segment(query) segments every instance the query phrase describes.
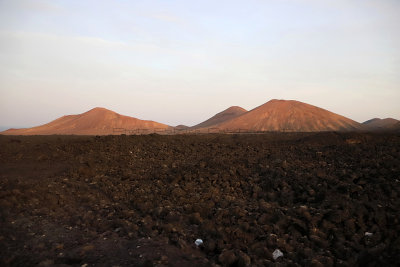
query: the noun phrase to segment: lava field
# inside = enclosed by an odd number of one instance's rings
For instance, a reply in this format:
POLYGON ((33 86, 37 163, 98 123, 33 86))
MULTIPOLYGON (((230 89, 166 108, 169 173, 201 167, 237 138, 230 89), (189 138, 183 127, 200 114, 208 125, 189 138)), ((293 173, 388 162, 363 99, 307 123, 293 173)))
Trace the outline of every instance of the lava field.
POLYGON ((327 133, 296 133, 173 135, 111 136, 0 136, 0 266, 281 266, 400 266, 400 135, 380 133, 327 133), (203 244, 196 246, 195 239, 202 239, 203 244))

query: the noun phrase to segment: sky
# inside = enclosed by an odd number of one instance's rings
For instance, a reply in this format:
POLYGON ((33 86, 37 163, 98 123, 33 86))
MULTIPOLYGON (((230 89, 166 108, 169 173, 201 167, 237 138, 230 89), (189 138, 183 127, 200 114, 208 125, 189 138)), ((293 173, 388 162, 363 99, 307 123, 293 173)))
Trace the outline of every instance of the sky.
POLYGON ((19 127, 30 127, 46 123, 66 114, 79 114, 95 107, 105 107, 121 114, 159 122, 174 126, 179 124, 194 125, 233 105, 250 110, 272 99, 294 99, 321 107, 360 122, 376 117, 400 119, 400 4, 399 0, 270 0, 222 1, 152 0, 147 1, 121 0, 108 1, 62 0, 0 0, 0 126, 19 127))

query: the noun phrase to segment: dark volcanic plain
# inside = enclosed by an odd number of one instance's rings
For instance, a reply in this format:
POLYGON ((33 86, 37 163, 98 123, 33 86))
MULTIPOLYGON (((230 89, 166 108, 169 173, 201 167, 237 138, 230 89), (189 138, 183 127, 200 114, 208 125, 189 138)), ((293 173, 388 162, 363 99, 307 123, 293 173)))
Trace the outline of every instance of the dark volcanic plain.
POLYGON ((210 266, 218 264, 224 266, 395 266, 400 264, 400 134, 322 133, 270 133, 257 135, 186 135, 164 136, 155 135, 139 136, 0 136, 0 266, 210 266), (283 257, 274 260, 272 255, 276 248, 283 252, 283 257), (205 245, 198 248, 193 243, 198 238, 203 239, 205 245))

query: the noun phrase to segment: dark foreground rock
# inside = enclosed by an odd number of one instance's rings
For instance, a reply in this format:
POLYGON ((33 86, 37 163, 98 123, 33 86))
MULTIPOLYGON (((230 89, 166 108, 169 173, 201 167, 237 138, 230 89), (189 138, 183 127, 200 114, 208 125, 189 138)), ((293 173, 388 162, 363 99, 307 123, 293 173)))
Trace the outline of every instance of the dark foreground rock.
POLYGON ((127 136, 80 137, 76 136, 18 137, 0 136, 0 266, 280 266, 395 266, 400 264, 400 136, 393 134, 339 134, 335 133, 301 134, 288 133, 255 135, 127 136), (200 237, 204 243, 197 247, 193 242, 200 237), (284 255, 276 257, 278 249, 284 255))

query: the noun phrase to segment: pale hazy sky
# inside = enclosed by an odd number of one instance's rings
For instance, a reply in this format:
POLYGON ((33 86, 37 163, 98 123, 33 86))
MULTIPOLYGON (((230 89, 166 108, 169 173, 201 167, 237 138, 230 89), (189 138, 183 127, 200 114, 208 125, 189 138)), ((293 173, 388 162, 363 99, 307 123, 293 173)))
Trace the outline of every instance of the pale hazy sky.
POLYGON ((318 106, 361 122, 374 117, 400 117, 400 0, 296 0, 190 1, 186 0, 140 1, 116 0, 112 1, 32 0, 0 0, 0 126, 33 126, 45 123, 63 115, 81 113, 97 106, 105 107, 122 114, 174 125, 181 124, 194 125, 232 105, 238 105, 249 110, 272 99, 294 99, 318 106))

